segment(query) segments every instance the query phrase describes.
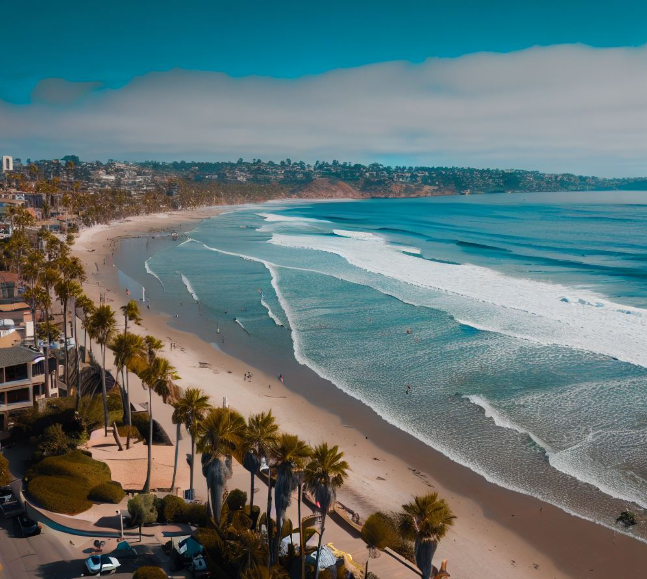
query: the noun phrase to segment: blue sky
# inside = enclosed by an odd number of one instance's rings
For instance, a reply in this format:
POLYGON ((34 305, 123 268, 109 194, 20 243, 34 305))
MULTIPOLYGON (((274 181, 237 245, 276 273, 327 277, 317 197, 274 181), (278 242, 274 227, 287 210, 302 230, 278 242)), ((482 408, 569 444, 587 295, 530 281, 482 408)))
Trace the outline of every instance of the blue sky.
MULTIPOLYGON (((223 74, 233 82, 253 75, 289 80, 297 93, 314 79, 324 81, 348 68, 363 77, 381 63, 396 61, 407 71, 407 62, 424 68, 429 62, 458 62, 476 53, 525 54, 529 50, 579 44, 602 62, 617 47, 640 49, 647 41, 647 3, 638 1, 550 0, 503 2, 476 0, 433 1, 427 0, 319 2, 193 1, 178 2, 117 0, 107 3, 92 1, 57 3, 35 0, 26 5, 21 2, 2 3, 3 27, 0 36, 0 130, 13 112, 26 127, 22 135, 15 119, 9 119, 10 137, 0 131, 0 148, 18 150, 22 156, 64 155, 72 146, 83 147, 89 156, 138 157, 181 157, 191 154, 204 158, 227 158, 241 152, 250 157, 289 154, 296 158, 335 154, 335 142, 330 136, 325 143, 255 142, 253 134, 245 147, 240 142, 228 157, 221 143, 211 144, 199 135, 200 146, 154 147, 148 142, 133 143, 133 135, 125 134, 121 145, 116 134, 109 146, 102 145, 87 132, 44 134, 39 142, 33 123, 49 117, 42 112, 46 106, 54 127, 66 115, 93 107, 98 118, 106 108, 118 114, 109 101, 130 93, 142 77, 162 90, 155 72, 168 73, 167 81, 172 85, 179 70, 223 74), (54 86, 49 79, 91 84, 54 86)), ((368 140, 358 142, 355 150, 342 145, 345 135, 339 135, 340 152, 359 160, 411 158, 411 162, 451 161, 457 164, 487 165, 493 163, 532 165, 532 150, 524 160, 501 150, 479 152, 469 147, 444 154, 441 142, 427 150, 426 144, 412 151, 398 149, 399 139, 372 149, 368 140)), ((577 162, 553 160, 544 151, 536 154, 538 168, 576 171, 599 166, 599 162, 585 163, 586 150, 577 162)), ((647 174, 640 164, 609 151, 618 158, 602 172, 647 174)), ((346 88, 354 92, 357 82, 348 75, 346 88)), ((640 74, 642 61, 626 74, 640 74)), ((424 103, 419 103, 418 114, 425 115, 424 103)), ((282 96, 289 102, 289 84, 282 96)), ((511 139, 509 152, 519 149, 511 139)), ((549 74, 543 80, 551 85, 553 76, 549 74)), ((520 72, 512 66, 509 78, 520 72)), ((263 107, 262 98, 252 104, 263 107)), ((205 89, 187 85, 187 90, 205 89)), ((382 116, 376 107, 376 122, 382 116)))

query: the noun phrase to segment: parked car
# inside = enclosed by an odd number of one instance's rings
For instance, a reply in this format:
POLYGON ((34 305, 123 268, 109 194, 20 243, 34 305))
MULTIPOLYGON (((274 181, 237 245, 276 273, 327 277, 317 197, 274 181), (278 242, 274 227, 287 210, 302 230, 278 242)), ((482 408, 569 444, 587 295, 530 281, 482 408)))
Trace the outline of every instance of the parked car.
POLYGON ((85 561, 86 570, 91 575, 98 576, 104 573, 114 574, 119 566, 121 565, 117 558, 106 555, 93 555, 85 561))
POLYGON ((40 534, 42 526, 24 513, 17 516, 18 525, 23 537, 28 537, 40 534))
POLYGON ((16 501, 16 499, 10 486, 6 486, 1 488, 0 489, 0 504, 4 504, 16 501))

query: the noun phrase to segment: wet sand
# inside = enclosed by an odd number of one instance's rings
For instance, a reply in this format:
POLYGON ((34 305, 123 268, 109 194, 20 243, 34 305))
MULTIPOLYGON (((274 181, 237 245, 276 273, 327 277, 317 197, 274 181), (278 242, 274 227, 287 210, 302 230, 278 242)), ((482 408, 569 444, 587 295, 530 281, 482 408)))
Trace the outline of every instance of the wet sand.
MULTIPOLYGON (((262 362, 254 367, 254 352, 245 353, 238 359, 216 349, 195 335, 169 327, 172 318, 163 313, 144 309, 141 333, 152 333, 164 341, 167 347, 165 352, 182 376, 181 385, 202 387, 218 406, 226 395, 229 404, 245 414, 271 409, 284 429, 299 435, 313 445, 324 440, 338 445, 344 450, 353 470, 349 480, 339 494, 339 500, 365 516, 376 510, 393 510, 416 494, 434 490, 447 500, 457 516, 456 524, 439 546, 435 560, 450 559, 449 570, 454 577, 471 578, 543 577, 560 578, 643 577, 647 571, 647 545, 603 527, 570 515, 541 501, 497 486, 386 422, 368 407, 342 392, 307 368, 294 364, 285 385, 281 384, 262 362), (253 373, 252 381, 243 381, 243 374, 249 370, 253 373), (169 352, 170 342, 177 344, 177 348, 169 352)), ((159 216, 149 216, 82 231, 73 251, 85 262, 90 277, 84 288, 89 296, 98 301, 99 293, 107 290, 108 302, 115 310, 129 299, 119 283, 117 267, 112 267, 112 246, 121 237, 150 234, 161 229, 181 231, 194 228, 200 219, 216 214, 218 210, 200 210, 159 216)), ((156 405, 156 416, 171 435, 170 406, 156 405)), ((133 391, 133 400, 145 399, 144 393, 137 389, 133 391)))

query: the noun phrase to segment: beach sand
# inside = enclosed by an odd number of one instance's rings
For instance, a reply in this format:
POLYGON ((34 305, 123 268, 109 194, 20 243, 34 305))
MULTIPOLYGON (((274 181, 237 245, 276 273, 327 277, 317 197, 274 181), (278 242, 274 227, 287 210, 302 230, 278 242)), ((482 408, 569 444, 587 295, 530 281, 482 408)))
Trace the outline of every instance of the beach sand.
MULTIPOLYGON (((225 396, 228 404, 245 414, 271 409, 284 430, 297 434, 311 444, 326 441, 340 446, 353 469, 349 479, 338 495, 338 500, 365 517, 376 510, 394 510, 417 494, 436 491, 447 500, 457 517, 455 525, 438 547, 434 563, 448 558, 451 576, 464 579, 545 577, 556 579, 618 577, 637 579, 647 573, 647 545, 603 527, 568 514, 544 502, 497 486, 387 423, 366 406, 338 390, 303 395, 281 384, 276 378, 222 352, 192 334, 170 328, 168 315, 142 308, 143 324, 134 331, 153 334, 165 343, 165 353, 182 377, 179 385, 200 387, 210 394, 214 405, 221 405, 225 396), (243 374, 252 370, 253 380, 244 381, 243 374), (171 342, 178 346, 170 352, 171 342)), ((130 299, 119 285, 117 268, 112 265, 112 246, 121 238, 172 228, 177 231, 193 229, 200 220, 219 213, 219 209, 146 216, 81 231, 73 252, 83 260, 88 276, 84 288, 88 296, 98 302, 100 292, 106 292, 108 303, 116 310, 130 299)), ((157 400, 153 403, 155 415, 174 441, 176 431, 169 420, 173 409, 157 400)), ((235 475, 228 488, 249 489, 248 473, 236 464, 235 475)), ((388 571, 383 556, 370 565, 381 578, 413 576, 388 571)), ((131 399, 135 402, 147 402, 148 397, 136 380, 131 379, 131 399)), ((345 543, 339 532, 326 530, 325 541, 333 540, 341 549, 345 543)), ((198 496, 204 496, 204 482, 198 465, 195 476, 198 496)), ((261 484, 254 502, 264 504, 265 485, 261 484)), ((353 539, 356 559, 363 560, 357 539, 353 539)), ((181 456, 189 450, 186 434, 181 444, 181 456)), ((186 480, 187 463, 181 458, 182 480, 186 480)))

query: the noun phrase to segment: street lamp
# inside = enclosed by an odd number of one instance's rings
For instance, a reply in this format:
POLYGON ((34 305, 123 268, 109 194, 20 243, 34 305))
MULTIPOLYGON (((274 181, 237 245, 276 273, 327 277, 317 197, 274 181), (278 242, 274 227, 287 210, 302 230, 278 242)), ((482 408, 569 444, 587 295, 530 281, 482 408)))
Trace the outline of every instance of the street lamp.
POLYGON ((123 518, 122 514, 120 510, 117 510, 116 513, 119 518, 120 526, 120 539, 124 540, 123 539, 124 537, 123 524, 123 518))

